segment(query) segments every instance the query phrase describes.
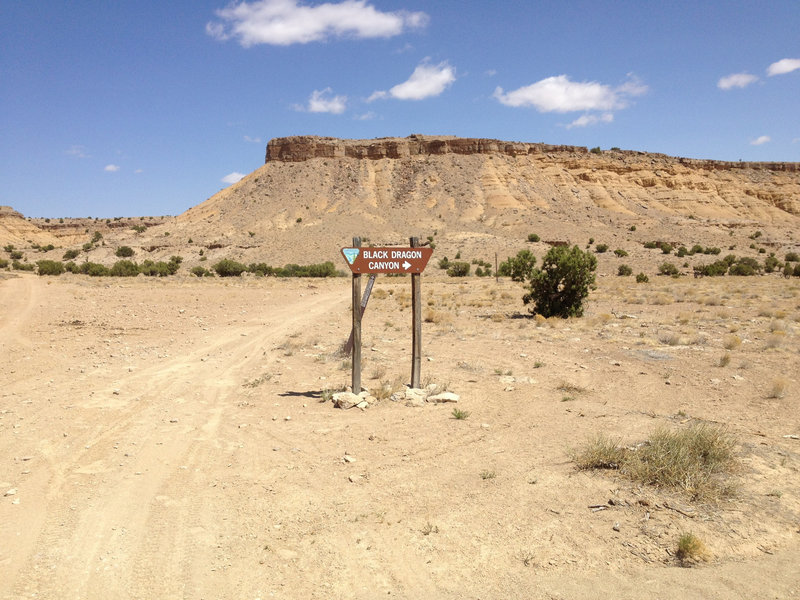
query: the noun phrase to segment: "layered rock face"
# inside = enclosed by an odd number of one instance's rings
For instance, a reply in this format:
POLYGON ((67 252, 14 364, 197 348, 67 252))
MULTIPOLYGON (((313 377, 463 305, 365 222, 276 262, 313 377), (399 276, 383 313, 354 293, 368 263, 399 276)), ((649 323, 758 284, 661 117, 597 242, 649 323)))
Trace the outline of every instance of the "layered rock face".
POLYGON ((584 147, 501 141, 494 139, 412 135, 406 138, 380 138, 372 140, 347 140, 327 137, 309 136, 297 136, 273 139, 268 143, 265 161, 300 162, 315 158, 323 158, 396 159, 422 155, 434 155, 457 154, 461 155, 490 154, 513 156, 559 152, 585 154, 589 151, 584 147))
MULTIPOLYGON (((537 143, 513 142, 482 138, 462 138, 450 136, 434 136, 412 135, 405 138, 380 138, 369 140, 352 140, 315 136, 296 136, 271 139, 267 146, 265 162, 301 162, 316 158, 398 159, 428 155, 432 156, 449 154, 466 155, 480 154, 487 155, 518 156, 552 154, 561 154, 564 158, 586 156, 590 152, 586 147, 537 143)), ((649 157, 687 167, 708 170, 730 170, 753 169, 796 173, 800 172, 800 163, 770 162, 736 162, 670 157, 666 155, 631 151, 613 151, 606 153, 624 159, 640 157, 649 157)))

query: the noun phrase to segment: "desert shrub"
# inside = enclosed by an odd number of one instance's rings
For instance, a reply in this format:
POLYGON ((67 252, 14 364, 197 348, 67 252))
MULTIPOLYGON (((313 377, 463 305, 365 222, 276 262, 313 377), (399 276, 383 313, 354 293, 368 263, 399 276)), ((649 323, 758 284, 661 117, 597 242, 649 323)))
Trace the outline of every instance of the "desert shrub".
POLYGON ((678 249, 676 253, 677 256, 681 258, 686 256, 689 252, 687 248, 686 247, 682 245, 678 249))
POLYGON ((245 265, 230 259, 223 259, 211 267, 220 277, 224 277, 239 276, 248 269, 245 265))
POLYGON ((48 244, 44 246, 38 246, 37 249, 41 252, 47 252, 51 251, 55 249, 55 246, 52 244, 48 244))
POLYGON ((795 252, 790 252, 785 255, 785 262, 800 262, 800 254, 799 254, 795 252))
POLYGON ((647 249, 653 249, 659 247, 659 243, 655 241, 647 241, 649 242, 644 242, 643 246, 647 249))
POLYGON ((121 246, 116 250, 115 254, 117 257, 126 258, 133 256, 135 252, 131 247, 127 246, 121 246))
POLYGON ((275 275, 279 277, 313 277, 317 278, 328 277, 335 277, 338 275, 335 266, 332 262, 328 261, 324 263, 306 265, 288 264, 281 268, 275 269, 275 275))
POLYGON ((89 262, 84 262, 79 267, 79 273, 91 276, 107 276, 110 274, 110 270, 105 266, 99 263, 89 262))
POLYGON ((121 260, 112 265, 109 275, 119 277, 135 277, 139 275, 139 268, 136 263, 128 260, 121 260))
POLYGON ((57 276, 63 274, 65 271, 64 265, 61 261, 45 260, 41 260, 36 262, 38 269, 38 274, 41 276, 46 275, 57 276))
POLYGON ((737 262, 738 259, 737 259, 736 255, 731 254, 722 259, 722 261, 726 263, 729 267, 737 262))
POLYGON ((8 244, 3 247, 4 251, 10 253, 15 250, 15 246, 12 244, 8 244))
POLYGON ((639 283, 647 283, 649 282, 649 278, 645 273, 641 272, 636 275, 636 282, 639 283))
POLYGON ((103 237, 102 233, 98 231, 95 231, 92 238, 91 243, 95 244, 100 241, 103 237))
POLYGON ((150 259, 143 261, 139 267, 139 271, 146 276, 154 276, 163 277, 175 274, 179 268, 179 264, 173 261, 167 262, 161 261, 155 262, 150 259))
POLYGON ((33 271, 36 266, 32 263, 22 263, 17 260, 12 261, 12 270, 29 271, 33 271))
POLYGON ((628 276, 632 275, 632 268, 625 264, 623 264, 618 266, 618 276, 628 276))
POLYGON ((614 254, 618 257, 624 257, 628 256, 628 252, 623 249, 619 248, 615 250, 614 249, 614 254))
POLYGON ((538 234, 532 233, 530 234, 529 234, 527 238, 528 242, 530 242, 535 243, 540 241, 540 237, 538 234))
POLYGON ((728 271, 729 275, 738 276, 751 276, 760 273, 761 267, 757 260, 747 257, 739 258, 736 263, 730 266, 728 271))
POLYGON ((471 265, 467 262, 458 261, 454 261, 449 264, 447 271, 447 275, 451 277, 463 277, 468 275, 470 271, 471 265))
POLYGON ((600 147, 598 146, 596 147, 591 148, 590 153, 599 155, 602 154, 602 151, 600 147))
POLYGON ((673 264, 669 262, 665 262, 660 264, 658 268, 659 274, 663 275, 674 276, 678 276, 679 272, 678 268, 673 264))
POLYGON ((680 536, 676 550, 675 555, 684 565, 694 562, 698 562, 702 561, 706 562, 711 559, 711 555, 703 541, 692 533, 685 533, 680 536))
POLYGON ((16 250, 12 250, 10 253, 10 258, 13 260, 22 260, 23 258, 23 253, 20 251, 16 250))
POLYGON ((602 433, 598 433, 587 441, 587 443, 578 451, 573 452, 572 458, 578 469, 582 470, 599 469, 619 469, 625 459, 625 449, 620 446, 619 442, 602 433))
POLYGON ((608 245, 606 244, 598 244, 595 248, 595 252, 598 253, 605 253, 608 249, 608 245))
POLYGON ((81 253, 77 250, 75 249, 71 249, 66 251, 62 257, 63 260, 72 260, 76 258, 81 253))
POLYGON ((721 249, 718 247, 705 247, 703 251, 704 254, 714 255, 718 255, 721 253, 721 249))
POLYGON ((796 277, 800 277, 800 264, 798 264, 794 266, 793 272, 793 276, 796 277))
POLYGON ((689 250, 689 254, 692 255, 698 254, 702 254, 704 249, 701 245, 697 244, 696 244, 692 246, 693 247, 689 250))
POLYGON ((80 273, 80 269, 78 265, 74 262, 72 261, 68 261, 70 262, 65 263, 64 268, 65 266, 65 271, 75 274, 80 273))
POLYGON ((673 251, 673 247, 670 243, 664 242, 659 246, 663 254, 669 254, 673 251))
POLYGON ((525 280, 530 278, 536 263, 536 257, 528 250, 520 250, 515 257, 509 257, 498 266, 498 275, 511 277, 512 281, 524 282, 525 280))
POLYGON ((444 257, 438 261, 437 265, 439 269, 445 270, 449 267, 450 263, 450 262, 447 256, 444 257))
POLYGON ((721 260, 710 264, 695 266, 693 269, 695 275, 710 276, 723 276, 728 271, 729 267, 728 262, 721 260))
POLYGON ((769 256, 764 259, 764 271, 767 273, 772 273, 776 271, 781 268, 781 263, 778 259, 773 256, 769 256))
POLYGON ((7 268, 9 264, 8 260, 4 259, 0 259, 0 269, 5 269, 7 268))
POLYGON ((523 296, 524 304, 534 304, 530 311, 534 314, 540 314, 547 318, 554 316, 565 318, 570 317, 579 317, 583 315, 583 304, 589 293, 590 287, 594 284, 597 259, 592 253, 582 251, 579 247, 556 246, 550 249, 543 259, 541 269, 534 269, 530 277, 530 292, 523 296))
POLYGON ((275 271, 272 267, 263 262, 261 263, 251 263, 248 267, 248 272, 252 273, 258 276, 263 276, 274 275, 275 271))
POLYGON ((635 232, 636 230, 636 225, 632 225, 629 227, 629 231, 631 232, 635 232))
POLYGON ((207 269, 199 265, 194 267, 190 270, 191 274, 192 274, 198 277, 213 276, 213 273, 207 269))

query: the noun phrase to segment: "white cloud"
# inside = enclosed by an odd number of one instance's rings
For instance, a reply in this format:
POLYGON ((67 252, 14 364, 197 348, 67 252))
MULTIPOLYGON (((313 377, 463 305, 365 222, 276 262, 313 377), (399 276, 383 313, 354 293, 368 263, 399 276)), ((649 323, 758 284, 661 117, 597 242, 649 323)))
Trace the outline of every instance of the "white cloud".
POLYGON ((425 27, 429 19, 427 13, 406 11, 382 12, 376 9, 365 0, 344 0, 338 3, 328 2, 314 6, 300 5, 297 0, 256 0, 252 2, 233 3, 214 12, 222 20, 206 24, 206 32, 215 39, 226 40, 234 37, 244 47, 260 44, 283 45, 324 41, 331 37, 384 38, 396 36, 406 30, 425 27))
POLYGON ((763 135, 751 141, 750 144, 756 146, 762 145, 771 141, 771 140, 770 136, 764 135, 763 135))
POLYGON ((221 179, 222 182, 229 184, 233 184, 241 180, 245 175, 245 174, 234 171, 221 179))
POLYGON ((449 65, 447 60, 436 65, 430 65, 427 58, 417 66, 408 80, 393 87, 388 91, 376 91, 367 99, 368 103, 378 99, 393 98, 401 100, 419 100, 439 95, 455 81, 455 68, 449 65))
POLYGON ((358 115, 356 115, 353 119, 362 121, 371 120, 375 119, 377 116, 375 112, 371 111, 365 113, 358 115))
POLYGON ((642 95, 648 91, 647 87, 634 78, 615 88, 598 82, 572 82, 566 74, 547 78, 530 85, 505 93, 501 87, 497 87, 493 96, 504 105, 515 107, 534 107, 540 112, 608 111, 626 108, 628 97, 642 95))
POLYGON ((743 88, 759 80, 758 77, 754 75, 746 73, 736 73, 720 78, 717 84, 717 87, 723 90, 729 90, 735 88, 743 88))
POLYGON ((603 113, 599 115, 587 114, 583 115, 565 127, 569 129, 576 127, 583 127, 600 123, 608 123, 613 122, 614 116, 612 113, 603 113))
POLYGON ((296 110, 317 113, 326 113, 341 114, 346 110, 347 96, 332 95, 333 90, 329 87, 322 90, 314 90, 310 96, 307 107, 299 106, 295 106, 296 110))
POLYGON ((139 174, 143 173, 143 169, 139 168, 134 171, 135 174, 139 174))
POLYGON ((109 172, 116 172, 120 170, 120 166, 113 164, 109 164, 104 167, 104 171, 109 172))
POLYGON ((88 158, 89 156, 86 151, 85 146, 81 145, 72 145, 65 153, 70 156, 77 158, 88 158))
POLYGON ((800 59, 785 58, 774 63, 770 64, 767 70, 767 74, 771 76, 789 73, 800 68, 800 59))
POLYGON ((247 135, 244 135, 244 141, 251 143, 261 143, 262 139, 259 137, 251 137, 247 135))

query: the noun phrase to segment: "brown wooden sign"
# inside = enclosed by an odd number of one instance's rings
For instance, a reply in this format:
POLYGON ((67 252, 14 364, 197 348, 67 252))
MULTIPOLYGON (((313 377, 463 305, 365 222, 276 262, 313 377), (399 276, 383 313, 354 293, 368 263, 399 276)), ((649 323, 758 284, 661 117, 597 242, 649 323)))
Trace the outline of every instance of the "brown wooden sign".
POLYGON ((350 247, 341 249, 342 254, 354 274, 376 273, 393 274, 404 273, 419 274, 424 270, 433 252, 433 248, 425 247, 382 247, 378 248, 366 247, 350 247))

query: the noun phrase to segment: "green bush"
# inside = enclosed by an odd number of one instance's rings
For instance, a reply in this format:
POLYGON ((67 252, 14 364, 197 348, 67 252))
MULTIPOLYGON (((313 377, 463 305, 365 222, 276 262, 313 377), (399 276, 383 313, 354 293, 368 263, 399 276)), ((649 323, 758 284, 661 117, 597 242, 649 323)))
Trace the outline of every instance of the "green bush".
POLYGON ((447 275, 451 277, 463 277, 469 275, 471 266, 468 262, 455 261, 451 262, 447 270, 447 275))
POLYGON ((211 267, 220 277, 224 277, 239 276, 248 269, 244 264, 228 259, 223 259, 211 267))
POLYGON ((91 243, 95 244, 100 241, 103 237, 102 233, 98 232, 100 231, 95 231, 92 238, 91 243))
POLYGON ((139 267, 139 271, 146 276, 154 276, 163 277, 175 274, 179 268, 179 264, 173 261, 167 262, 161 261, 155 262, 151 260, 145 260, 139 267))
POLYGON ((7 268, 9 264, 8 260, 4 259, 0 259, 0 269, 5 269, 7 268))
POLYGON ((589 293, 590 288, 595 282, 595 272, 597 265, 597 259, 592 253, 582 251, 577 245, 570 248, 566 246, 558 246, 550 249, 542 261, 542 268, 533 270, 530 277, 530 292, 522 296, 525 304, 534 303, 531 312, 548 318, 554 316, 565 318, 574 316, 579 317, 583 315, 583 304, 589 293))
POLYGON ((590 153, 594 154, 598 154, 598 155, 602 154, 602 151, 600 147, 598 145, 597 147, 593 147, 590 151, 590 153))
POLYGON ((690 255, 700 254, 704 253, 704 249, 701 245, 697 244, 696 244, 694 245, 693 245, 689 252, 690 255))
POLYGON ((717 247, 705 247, 703 251, 704 254, 717 255, 721 254, 721 249, 717 247))
POLYGON ((110 268, 110 275, 120 277, 134 277, 139 275, 139 268, 134 262, 127 260, 119 260, 110 268))
POLYGON ((12 244, 8 244, 3 248, 5 252, 11 253, 13 250, 14 252, 15 246, 12 244))
POLYGON ((605 253, 608 249, 608 245, 606 244, 598 244, 595 248, 595 252, 598 253, 605 253))
POLYGON ((275 274, 275 270, 270 266, 265 263, 251 263, 248 267, 248 272, 252 273, 258 276, 270 276, 275 274))
POLYGON ((632 275, 632 268, 625 264, 623 264, 618 267, 618 276, 628 276, 632 275))
POLYGON ((647 283, 649 282, 649 278, 645 273, 641 272, 636 275, 636 282, 639 283, 647 283))
POLYGON ((23 254, 21 251, 13 250, 10 253, 10 258, 13 260, 22 260, 23 258, 23 254))
POLYGON ((116 250, 115 254, 117 257, 126 258, 133 256, 135 252, 131 247, 127 246, 121 246, 116 250))
POLYGON ((659 265, 658 271, 659 269, 659 274, 663 275, 674 276, 678 276, 679 272, 678 268, 673 264, 669 262, 665 262, 659 265))
POLYGON ((686 256, 689 252, 687 248, 683 245, 678 248, 676 255, 681 258, 686 256))
POLYGON ((46 275, 57 276, 63 274, 65 271, 64 265, 61 261, 45 260, 41 260, 36 262, 38 269, 38 274, 41 276, 46 275))
POLYGON ((628 256, 628 252, 623 249, 617 248, 614 252, 614 254, 618 257, 624 257, 628 256))
POLYGON ((669 254, 673 251, 673 247, 670 243, 664 242, 660 245, 660 248, 663 254, 669 254))
POLYGON ((512 281, 524 282, 525 280, 529 279, 534 269, 536 262, 536 257, 528 250, 520 250, 515 257, 508 257, 507 260, 501 263, 498 268, 498 275, 511 277, 512 281))
POLYGON ((793 276, 798 277, 800 277, 800 264, 798 264, 794 266, 793 272, 793 276))
POLYGON ((659 242, 653 241, 647 241, 649 242, 644 242, 643 246, 647 249, 654 249, 659 247, 659 242))
POLYGON ((748 257, 742 257, 737 260, 736 263, 730 266, 728 271, 729 275, 744 276, 750 276, 758 274, 761 272, 761 266, 756 259, 748 257))
POLYGON ((76 258, 81 253, 77 250, 75 249, 71 249, 66 251, 62 257, 63 260, 72 260, 76 258))
POLYGON ((198 266, 193 267, 190 271, 192 274, 198 277, 213 276, 213 273, 203 267, 198 265, 198 266))
POLYGON ((790 252, 785 255, 785 262, 800 262, 800 254, 799 254, 795 252, 790 252))
POLYGON ((25 271, 33 271, 36 266, 32 263, 22 263, 17 260, 12 261, 12 269, 16 270, 25 271))
POLYGON ((137 233, 142 233, 147 229, 147 225, 143 225, 139 224, 141 225, 136 225, 131 228, 137 233))
POLYGON ((629 227, 629 231, 631 232, 635 232, 636 230, 636 225, 632 225, 629 227))
POLYGON ((449 260, 446 256, 444 257, 438 261, 437 265, 439 269, 445 270, 449 268, 450 262, 449 260))
POLYGON ((95 277, 100 276, 106 276, 110 275, 110 270, 102 264, 90 262, 84 262, 79 267, 79 273, 95 277))
POLYGON ((765 259, 764 269, 766 273, 772 273, 776 270, 780 268, 781 265, 779 260, 773 255, 765 259))
POLYGON ((51 251, 55 249, 55 246, 52 244, 47 244, 49 245, 37 247, 40 252, 47 252, 51 251))
POLYGON ((728 270, 730 265, 725 260, 720 260, 710 264, 705 265, 695 266, 693 270, 696 276, 700 275, 705 276, 723 276, 728 270))
POLYGON ((538 234, 532 233, 530 234, 529 234, 527 238, 528 242, 530 242, 534 243, 539 242, 541 238, 538 234))

